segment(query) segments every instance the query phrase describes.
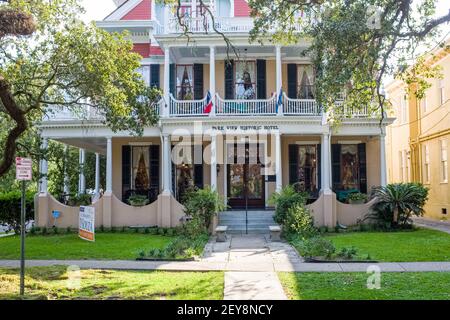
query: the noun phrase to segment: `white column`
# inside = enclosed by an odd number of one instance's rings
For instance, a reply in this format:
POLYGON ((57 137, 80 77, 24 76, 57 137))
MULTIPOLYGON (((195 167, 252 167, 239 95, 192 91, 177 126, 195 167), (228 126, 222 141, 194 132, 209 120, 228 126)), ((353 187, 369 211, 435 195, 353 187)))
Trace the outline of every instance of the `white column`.
POLYGON ((226 137, 227 136, 223 135, 223 159, 224 167, 223 165, 224 171, 223 169, 224 179, 224 187, 223 191, 224 199, 224 205, 227 206, 227 202, 228 184, 227 179, 228 181, 228 152, 227 154, 228 150, 227 144, 226 137))
POLYGON ((48 170, 48 162, 46 158, 45 157, 47 157, 46 151, 48 146, 48 142, 47 138, 43 138, 41 148, 44 152, 44 158, 41 161, 41 181, 40 192, 43 193, 47 193, 48 189, 48 182, 47 178, 48 170))
POLYGON ((211 189, 213 190, 217 190, 217 134, 212 132, 211 137, 211 149, 210 147, 211 155, 211 161, 210 165, 211 171, 211 189))
POLYGON ((95 195, 98 196, 100 192, 100 155, 99 153, 95 153, 96 158, 95 167, 95 195))
POLYGON ((191 7, 192 13, 191 15, 193 18, 197 17, 197 0, 193 1, 191 3, 191 7))
POLYGON ((321 153, 322 159, 320 159, 321 163, 321 188, 323 192, 328 193, 332 190, 330 188, 330 184, 331 178, 330 180, 331 172, 330 167, 331 163, 330 150, 330 137, 329 133, 323 133, 322 136, 321 153))
POLYGON ((172 163, 170 145, 170 138, 168 134, 164 134, 163 137, 163 193, 167 194, 171 194, 171 175, 172 163))
POLYGON ((69 153, 68 147, 66 144, 64 147, 64 163, 65 161, 64 170, 64 178, 63 182, 64 184, 63 189, 63 193, 67 195, 70 191, 69 183, 69 179, 67 170, 68 160, 68 151, 69 153))
POLYGON ((215 82, 215 48, 214 46, 210 46, 210 88, 209 88, 213 104, 213 108, 210 114, 212 116, 216 115, 215 114, 215 97, 216 93, 215 82))
POLYGON ((281 135, 278 131, 275 134, 275 167, 276 173, 275 171, 276 177, 276 191, 279 192, 282 188, 282 174, 281 153, 281 135))
POLYGON ((386 167, 386 161, 385 142, 385 134, 384 129, 382 133, 380 136, 380 185, 382 186, 386 186, 387 182, 386 167))
MULTIPOLYGON (((282 85, 282 70, 281 51, 281 46, 277 45, 276 48, 276 89, 277 103, 281 91, 282 85)), ((282 115, 283 113, 282 107, 278 107, 278 115, 282 115)))
POLYGON ((106 158, 107 156, 106 163, 106 187, 105 192, 110 193, 112 193, 112 139, 111 137, 107 137, 107 153, 106 158))
POLYGON ((84 171, 85 161, 86 154, 85 149, 80 149, 79 152, 79 164, 80 168, 79 179, 79 187, 78 194, 85 194, 86 192, 86 183, 84 171))
POLYGON ((166 47, 164 51, 164 89, 163 87, 164 93, 165 107, 160 112, 163 117, 168 117, 170 112, 169 113, 170 107, 170 47, 166 47))

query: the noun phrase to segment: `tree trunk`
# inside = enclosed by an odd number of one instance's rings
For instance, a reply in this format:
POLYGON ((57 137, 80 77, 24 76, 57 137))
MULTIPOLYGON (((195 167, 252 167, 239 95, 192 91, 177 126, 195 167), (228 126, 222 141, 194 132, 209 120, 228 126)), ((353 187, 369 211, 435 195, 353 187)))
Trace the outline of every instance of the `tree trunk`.
POLYGON ((21 135, 27 130, 28 126, 28 122, 23 112, 17 105, 11 92, 10 86, 6 80, 0 75, 0 100, 5 108, 6 112, 12 119, 16 124, 16 125, 8 134, 5 144, 2 160, 0 163, 0 177, 4 175, 11 167, 13 163, 16 152, 17 147, 16 142, 21 135))
POLYGON ((397 225, 398 223, 398 216, 399 210, 398 212, 398 207, 395 207, 393 214, 393 221, 394 225, 397 225))

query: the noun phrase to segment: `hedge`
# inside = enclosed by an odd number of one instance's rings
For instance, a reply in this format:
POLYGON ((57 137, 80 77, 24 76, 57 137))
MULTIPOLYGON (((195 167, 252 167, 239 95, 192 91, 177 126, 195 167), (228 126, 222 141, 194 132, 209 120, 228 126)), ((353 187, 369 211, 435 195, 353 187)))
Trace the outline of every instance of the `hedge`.
MULTIPOLYGON (((0 193, 0 224, 7 226, 9 230, 13 230, 16 234, 20 233, 20 227, 21 205, 21 191, 12 191, 5 193, 0 193)), ((27 192, 25 200, 26 200, 26 223, 34 218, 34 192, 27 192)))

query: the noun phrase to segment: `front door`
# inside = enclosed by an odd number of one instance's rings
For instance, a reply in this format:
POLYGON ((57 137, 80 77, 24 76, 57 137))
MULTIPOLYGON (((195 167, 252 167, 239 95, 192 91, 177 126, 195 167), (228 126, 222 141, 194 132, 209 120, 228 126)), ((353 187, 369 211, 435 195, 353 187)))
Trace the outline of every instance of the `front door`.
POLYGON ((243 144, 234 144, 228 145, 228 154, 229 158, 228 171, 228 203, 230 207, 234 209, 241 208, 265 208, 265 192, 264 177, 261 172, 263 168, 259 157, 260 151, 260 146, 256 145, 251 145, 243 144))

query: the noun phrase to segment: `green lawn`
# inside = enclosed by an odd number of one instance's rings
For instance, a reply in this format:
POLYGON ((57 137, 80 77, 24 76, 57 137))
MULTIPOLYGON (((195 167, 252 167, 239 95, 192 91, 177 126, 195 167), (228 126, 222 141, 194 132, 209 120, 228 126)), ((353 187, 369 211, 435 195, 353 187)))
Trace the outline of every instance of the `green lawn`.
POLYGON ((369 275, 365 273, 279 273, 280 280, 289 298, 297 300, 394 300, 450 300, 450 273, 429 272, 419 273, 383 273, 381 275, 381 282, 380 289, 368 289, 366 284, 369 275))
MULTIPOLYGON (((55 259, 59 260, 70 259, 120 259, 124 260, 131 259, 135 259, 142 248, 147 251, 153 248, 162 248, 174 239, 173 237, 155 235, 131 233, 96 233, 96 242, 89 242, 80 239, 76 233, 70 234, 42 236, 27 236, 26 241, 26 259, 55 259)), ((20 259, 20 236, 0 237, 0 259, 20 259)))
MULTIPOLYGON (((79 287, 73 288, 68 287, 68 279, 73 273, 68 273, 66 267, 56 266, 52 267, 27 268, 26 272, 25 289, 25 299, 148 299, 159 299, 214 300, 223 299, 224 277, 223 272, 174 272, 152 271, 123 271, 101 270, 80 270, 80 276, 79 287)), ((19 283, 19 269, 0 269, 0 299, 18 299, 19 283)))
POLYGON ((413 231, 387 232, 354 232, 326 235, 327 238, 333 241, 337 248, 355 246, 358 250, 358 255, 364 258, 369 254, 372 259, 383 261, 398 262, 421 261, 450 261, 450 234, 438 231, 426 229, 420 229, 413 231))

